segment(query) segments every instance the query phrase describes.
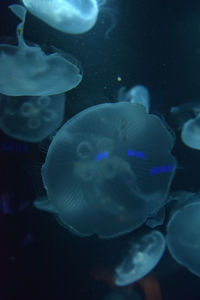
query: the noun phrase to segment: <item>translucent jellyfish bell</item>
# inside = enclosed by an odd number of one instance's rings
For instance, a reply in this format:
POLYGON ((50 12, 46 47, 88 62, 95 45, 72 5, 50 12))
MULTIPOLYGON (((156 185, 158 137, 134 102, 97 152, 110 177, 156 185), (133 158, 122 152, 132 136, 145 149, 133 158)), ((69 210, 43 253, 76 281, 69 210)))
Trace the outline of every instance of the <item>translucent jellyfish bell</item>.
POLYGON ((198 150, 200 150, 200 113, 196 118, 188 120, 183 126, 181 134, 181 138, 184 144, 189 147, 198 150))
POLYGON ((157 264, 160 260, 164 253, 166 246, 165 239, 161 232, 157 231, 153 231, 144 236, 136 243, 131 243, 131 245, 128 256, 125 257, 122 262, 115 270, 115 284, 119 286, 125 286, 133 283, 140 279, 149 273, 157 264))
POLYGON ((188 200, 184 206, 180 207, 172 216, 167 226, 167 242, 168 248, 173 258, 179 263, 183 265, 193 273, 200 277, 200 234, 199 236, 200 228, 200 196, 198 193, 194 199, 194 195, 188 200))
POLYGON ((55 208, 59 220, 62 225, 77 234, 83 236, 95 233, 104 238, 117 236, 129 232, 142 225, 149 215, 156 214, 165 203, 177 163, 171 153, 174 142, 174 138, 162 122, 160 118, 154 115, 146 113, 143 106, 126 102, 112 104, 108 103, 91 107, 83 111, 64 124, 53 139, 48 151, 45 163, 42 168, 42 175, 44 184, 47 189, 48 200, 55 208))
POLYGON ((14 46, 5 44, 0 44, 0 63, 1 67, 0 72, 0 93, 12 96, 45 96, 63 93, 77 86, 82 79, 79 67, 67 59, 59 53, 45 54, 39 46, 35 46, 33 47, 27 46, 23 38, 23 31, 26 13, 26 9, 18 4, 14 5, 9 5, 10 9, 23 21, 18 25, 17 30, 18 46, 14 46))
POLYGON ((118 101, 128 101, 132 103, 138 103, 144 106, 146 110, 147 113, 149 113, 150 109, 150 97, 148 89, 145 86, 141 85, 137 85, 127 91, 125 87, 120 88, 120 89, 118 92, 118 101))
POLYGON ((174 128, 175 126, 179 128, 178 129, 182 130, 182 128, 187 121, 193 118, 196 118, 199 113, 200 115, 200 105, 199 100, 197 101, 193 101, 185 103, 182 104, 177 106, 171 107, 170 111, 171 123, 173 123, 174 128))
POLYGON ((192 112, 196 115, 200 113, 200 105, 199 101, 191 101, 193 102, 188 102, 177 106, 171 107, 170 112, 173 116, 174 114, 176 118, 182 116, 183 118, 185 114, 191 112, 192 112))
POLYGON ((72 0, 48 0, 44 1, 38 0, 21 0, 26 7, 32 14, 56 29, 57 29, 63 32, 74 34, 78 34, 83 33, 89 30, 93 27, 96 22, 98 14, 98 9, 97 0, 80 0, 76 1, 72 0))
POLYGON ((15 138, 19 140, 30 142, 38 142, 42 140, 52 133, 56 129, 60 126, 63 120, 64 115, 65 99, 65 94, 58 95, 51 96, 29 97, 26 96, 22 97, 13 97, 2 95, 0 97, 0 108, 1 106, 0 115, 1 113, 0 122, 0 129, 6 134, 11 137, 15 138))

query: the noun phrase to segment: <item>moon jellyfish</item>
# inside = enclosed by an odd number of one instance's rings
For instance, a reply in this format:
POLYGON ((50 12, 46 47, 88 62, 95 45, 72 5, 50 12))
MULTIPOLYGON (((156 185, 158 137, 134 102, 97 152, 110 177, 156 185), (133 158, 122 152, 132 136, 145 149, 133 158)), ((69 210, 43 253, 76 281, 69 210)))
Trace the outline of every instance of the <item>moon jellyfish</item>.
POLYGON ((170 112, 172 114, 176 116, 174 117, 178 117, 182 115, 183 118, 183 115, 190 112, 191 114, 191 112, 196 115, 200 113, 200 105, 199 101, 194 101, 192 102, 188 102, 177 106, 171 107, 170 112))
POLYGON ((171 120, 174 124, 174 126, 179 127, 177 128, 181 130, 184 124, 185 123, 189 120, 196 117, 199 113, 200 115, 200 105, 199 101, 191 101, 193 102, 188 102, 177 106, 171 107, 170 112, 171 120))
POLYGON ((181 133, 181 138, 184 144, 189 147, 193 149, 200 150, 200 113, 196 118, 188 120, 183 126, 181 133))
POLYGON ((49 147, 45 163, 42 168, 43 183, 47 190, 47 196, 50 203, 54 208, 59 220, 60 224, 75 233, 84 236, 96 233, 103 238, 115 237, 135 229, 143 224, 149 215, 155 215, 165 203, 176 168, 176 160, 171 154, 171 150, 174 144, 174 137, 159 117, 152 114, 147 114, 143 106, 126 102, 95 105, 81 112, 68 121, 60 128, 49 147))
POLYGON ((18 46, 14 46, 6 44, 0 44, 0 63, 1 67, 0 74, 0 93, 12 96, 45 96, 63 93, 75 87, 80 83, 82 76, 78 67, 59 53, 45 54, 39 46, 27 46, 23 38, 23 31, 26 13, 26 9, 18 4, 14 5, 9 5, 10 8, 22 21, 17 27, 16 31, 18 40, 18 46))
POLYGON ((168 248, 173 258, 179 263, 184 266, 190 271, 196 275, 200 277, 200 237, 199 233, 200 229, 200 196, 198 193, 195 197, 193 196, 189 197, 188 201, 185 202, 184 205, 175 211, 172 215, 167 226, 167 242, 168 248))
POLYGON ((157 231, 153 231, 148 234, 144 235, 137 243, 131 243, 131 246, 129 250, 128 256, 125 257, 122 262, 115 270, 115 284, 119 286, 125 286, 133 283, 140 279, 146 275, 157 265, 164 253, 166 246, 165 239, 161 232, 157 231))
POLYGON ((86 32, 92 28, 95 24, 97 19, 99 8, 98 10, 97 0, 81 0, 77 1, 71 0, 48 0, 44 1, 38 0, 21 0, 26 7, 32 14, 56 29, 66 33, 74 34, 78 34, 86 32))
POLYGON ((16 139, 29 142, 38 142, 44 139, 56 129, 60 126, 64 116, 65 98, 64 93, 59 95, 49 96, 36 96, 31 97, 27 96, 21 97, 13 97, 2 95, 0 97, 1 110, 0 111, 1 115, 0 120, 0 129, 7 135, 16 139))
POLYGON ((149 113, 150 109, 150 97, 148 89, 145 86, 141 85, 137 85, 127 91, 125 87, 121 87, 119 91, 118 92, 118 97, 117 97, 119 101, 127 101, 133 103, 138 103, 144 106, 146 110, 147 113, 149 113))

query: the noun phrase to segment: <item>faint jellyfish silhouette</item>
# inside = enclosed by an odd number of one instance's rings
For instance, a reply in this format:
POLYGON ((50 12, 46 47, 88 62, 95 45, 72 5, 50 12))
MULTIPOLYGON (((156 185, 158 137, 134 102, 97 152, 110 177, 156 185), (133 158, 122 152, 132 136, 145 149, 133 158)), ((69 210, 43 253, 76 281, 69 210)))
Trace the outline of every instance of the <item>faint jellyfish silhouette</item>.
POLYGON ((56 29, 66 33, 75 34, 80 34, 86 32, 92 28, 95 24, 98 16, 98 11, 99 11, 98 7, 97 0, 81 0, 77 1, 71 0, 53 0, 55 1, 49 0, 44 1, 38 0, 22 0, 23 3, 29 11, 32 14, 56 29))
POLYGON ((200 150, 200 113, 196 118, 188 120, 186 123, 184 123, 181 133, 181 138, 183 143, 187 146, 193 149, 200 150))
POLYGON ((171 107, 170 112, 170 122, 174 125, 172 126, 179 128, 177 129, 181 130, 185 123, 191 119, 196 118, 199 113, 200 115, 200 105, 199 101, 190 101, 192 102, 185 103, 177 106, 171 107))
POLYGON ((29 142, 38 142, 42 140, 52 133, 56 129, 60 126, 63 120, 64 115, 65 99, 65 94, 59 94, 61 95, 34 97, 26 97, 28 96, 20 97, 13 97, 2 95, 0 97, 0 101, 3 105, 4 109, 2 109, 0 121, 0 129, 7 135, 16 139, 29 142))
POLYGON ((176 164, 175 158, 170 154, 174 143, 174 138, 164 125, 159 117, 146 113, 143 106, 126 102, 112 104, 102 104, 88 108, 75 116, 63 125, 54 138, 49 148, 45 163, 42 168, 42 178, 47 191, 48 200, 55 209, 61 224, 73 232, 82 236, 90 235, 96 233, 103 238, 115 237, 135 229, 143 224, 149 215, 155 215, 165 203, 168 196, 169 188, 175 172, 176 164))
POLYGON ((200 237, 199 233, 200 227, 200 217, 199 213, 200 209, 200 195, 196 194, 194 197, 193 195, 183 202, 181 206, 173 213, 168 223, 167 228, 167 245, 170 252, 173 258, 180 264, 186 267, 190 271, 196 275, 200 277, 200 258, 199 254, 200 250, 200 237))
POLYGON ((23 38, 23 31, 26 13, 26 9, 20 5, 15 4, 9 6, 13 13, 17 15, 22 21, 17 27, 16 33, 18 40, 18 46, 14 46, 5 44, 0 44, 0 63, 1 67, 0 74, 0 93, 12 96, 44 96, 58 94, 65 92, 77 86, 82 79, 82 75, 78 66, 76 65, 59 53, 45 54, 40 47, 36 45, 33 47, 27 46, 23 38))
POLYGON ((14 216, 20 213, 25 210, 25 209, 31 205, 31 201, 26 201, 22 200, 16 201, 17 200, 15 195, 11 193, 5 193, 0 195, 0 219, 7 215, 14 216))
POLYGON ((165 239, 162 233, 158 231, 153 231, 140 238, 137 243, 131 243, 131 247, 130 247, 128 256, 125 257, 120 265, 116 267, 115 272, 115 284, 119 286, 125 286, 133 283, 137 281, 146 275, 157 265, 164 253, 166 246, 165 239))
POLYGON ((176 118, 184 118, 185 115, 193 113, 195 115, 199 114, 200 112, 200 105, 199 101, 191 101, 193 102, 188 102, 177 106, 171 107, 170 112, 176 118))
POLYGON ((138 103, 144 106, 146 110, 147 113, 149 113, 150 109, 150 97, 148 89, 145 86, 141 85, 137 85, 127 91, 125 87, 121 87, 118 92, 118 97, 117 95, 118 101, 127 101, 133 103, 138 103))

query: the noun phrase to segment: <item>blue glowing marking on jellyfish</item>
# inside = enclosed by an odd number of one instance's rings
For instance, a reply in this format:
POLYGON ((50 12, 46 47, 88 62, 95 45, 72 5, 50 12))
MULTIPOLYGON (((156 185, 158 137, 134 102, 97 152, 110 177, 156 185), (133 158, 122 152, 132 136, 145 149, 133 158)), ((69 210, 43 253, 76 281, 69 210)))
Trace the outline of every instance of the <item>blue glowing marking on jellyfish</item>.
POLYGON ((128 149, 128 156, 136 157, 137 158, 146 159, 146 154, 143 152, 139 151, 135 151, 131 149, 128 149))
POLYGON ((174 170, 174 166, 172 165, 162 165, 164 166, 159 166, 151 168, 150 170, 150 174, 151 176, 164 173, 172 172, 174 170))
POLYGON ((146 154, 140 151, 137 151, 136 153, 136 157, 142 159, 146 159, 146 154))
POLYGON ((106 151, 104 152, 102 152, 96 155, 95 160, 100 160, 108 158, 109 153, 106 151))
POLYGON ((134 151, 131 149, 129 149, 128 152, 128 156, 130 156, 134 157, 135 155, 135 151, 134 151))

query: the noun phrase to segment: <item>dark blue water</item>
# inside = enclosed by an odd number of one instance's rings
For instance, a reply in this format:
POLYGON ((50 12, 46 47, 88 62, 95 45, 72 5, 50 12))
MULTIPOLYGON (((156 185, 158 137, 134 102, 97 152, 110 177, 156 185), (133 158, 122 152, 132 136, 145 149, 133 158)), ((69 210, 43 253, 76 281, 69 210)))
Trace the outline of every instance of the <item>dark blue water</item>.
MULTIPOLYGON (((32 16, 28 14, 25 30, 25 39, 49 48, 45 45, 53 45, 74 56, 80 63, 84 75, 83 80, 78 87, 67 93, 66 120, 82 110, 92 105, 107 102, 114 102, 120 87, 125 86, 129 88, 137 84, 143 84, 149 89, 151 96, 151 112, 164 117, 176 134, 176 142, 173 152, 178 162, 178 168, 172 184, 172 190, 186 190, 195 192, 199 191, 200 165, 200 153, 185 146, 181 143, 178 127, 169 114, 170 107, 183 103, 200 99, 200 2, 196 0, 187 1, 141 0, 107 0, 105 7, 101 12, 97 23, 93 29, 86 34, 74 36, 61 33, 49 27, 32 16), (117 23, 107 37, 106 33, 113 20, 117 23)), ((6 136, 1 131, 0 136, 0 242, 0 300, 30 299, 100 300, 113 291, 120 292, 110 283, 112 276, 112 270, 119 258, 115 256, 116 248, 122 255, 124 247, 133 233, 111 240, 101 240, 97 237, 81 238, 73 235, 59 225, 53 216, 35 209, 32 205, 33 200, 40 194, 45 192, 40 175, 40 168, 44 162, 49 140, 36 144, 17 141, 6 136)), ((163 300, 200 299, 200 279, 173 261, 167 251, 161 262, 151 274, 157 281, 160 286, 163 300)), ((0 43, 15 41, 15 30, 18 20, 7 7, 12 1, 4 0, 0 5, 0 43)), ((119 290, 126 299, 134 299, 134 288, 140 295, 140 299, 145 299, 144 290, 140 287, 133 287, 130 293, 124 290, 119 290)), ((165 234, 165 224, 159 228, 165 234)))

